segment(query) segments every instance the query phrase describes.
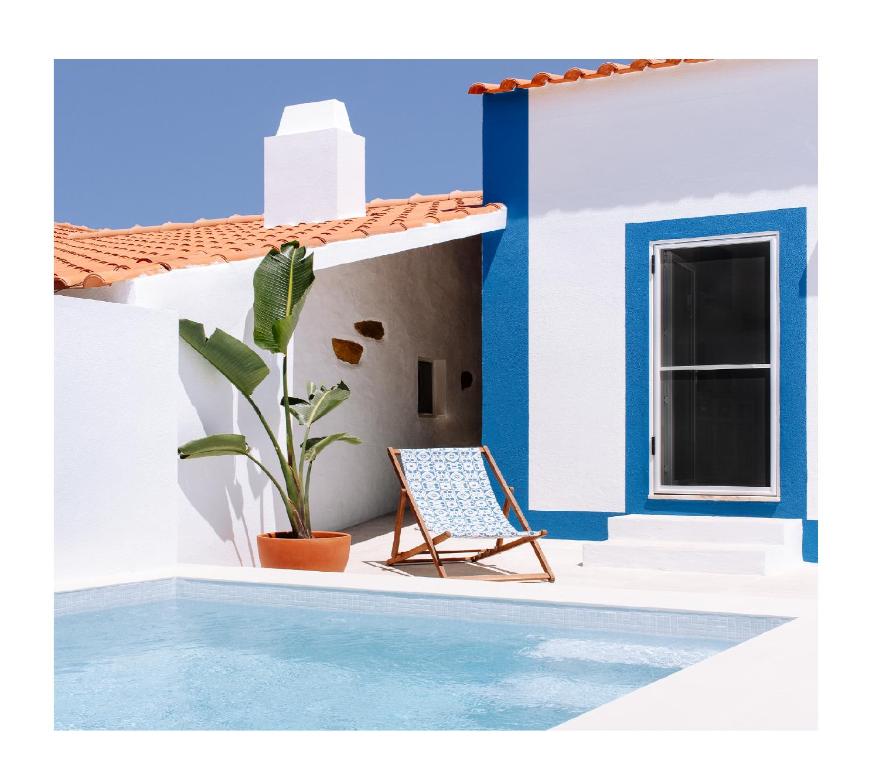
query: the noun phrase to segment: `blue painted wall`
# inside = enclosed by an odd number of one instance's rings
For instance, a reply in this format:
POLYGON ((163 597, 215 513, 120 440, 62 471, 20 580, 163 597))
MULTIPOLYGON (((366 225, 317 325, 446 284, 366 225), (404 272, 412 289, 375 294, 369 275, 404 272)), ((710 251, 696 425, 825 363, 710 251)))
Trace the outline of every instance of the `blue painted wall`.
POLYGON ((528 100, 526 91, 519 90, 504 94, 483 96, 483 183, 485 200, 503 203, 507 208, 507 224, 504 230, 483 235, 483 296, 482 315, 483 443, 489 446, 508 483, 515 487, 517 498, 524 509, 528 509, 529 393, 528 368, 528 100))
POLYGON ((808 562, 818 562, 818 520, 803 520, 803 559, 808 562))

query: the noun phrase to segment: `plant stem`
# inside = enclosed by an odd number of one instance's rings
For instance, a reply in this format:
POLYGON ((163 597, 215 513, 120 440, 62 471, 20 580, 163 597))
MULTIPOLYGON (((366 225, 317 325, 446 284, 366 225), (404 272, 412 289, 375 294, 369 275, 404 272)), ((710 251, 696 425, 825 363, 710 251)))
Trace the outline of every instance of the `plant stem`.
POLYGON ((283 453, 273 432, 262 413, 254 401, 250 396, 244 395, 254 410, 268 435, 272 443, 281 466, 287 488, 287 496, 293 501, 295 495, 295 503, 301 506, 301 482, 295 467, 287 464, 283 453))
POLYGON ((309 497, 311 474, 313 466, 313 461, 308 463, 308 467, 305 479, 303 513, 304 523, 309 537, 312 537, 312 532, 310 516, 310 501, 309 497))
POLYGON ((300 537, 310 537, 310 532, 306 527, 288 496, 284 492, 280 484, 264 464, 249 453, 244 454, 258 466, 259 466, 269 479, 275 486, 284 503, 288 519, 294 532, 300 535, 300 537))
MULTIPOLYGON (((287 462, 291 468, 295 466, 295 460, 291 417, 289 409, 288 372, 288 354, 286 346, 283 352, 282 371, 282 381, 284 400, 284 405, 287 447, 287 462)), ((290 257, 290 268, 288 274, 287 296, 285 306, 285 316, 289 316, 292 308, 292 297, 294 288, 295 264, 295 251, 290 257)))
POLYGON ((283 354, 282 371, 282 375, 285 419, 287 450, 287 462, 290 467, 295 466, 295 456, 293 435, 292 420, 289 407, 288 366, 288 356, 286 352, 283 354))

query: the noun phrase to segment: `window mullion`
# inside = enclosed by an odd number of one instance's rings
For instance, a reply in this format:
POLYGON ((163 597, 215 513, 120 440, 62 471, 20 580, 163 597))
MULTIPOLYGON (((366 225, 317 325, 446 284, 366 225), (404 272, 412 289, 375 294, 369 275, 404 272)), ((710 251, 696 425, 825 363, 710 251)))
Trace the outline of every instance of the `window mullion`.
POLYGON ((766 370, 772 368, 772 363, 759 363, 757 364, 721 364, 699 365, 665 366, 660 365, 660 372, 673 371, 700 371, 723 370, 766 370))

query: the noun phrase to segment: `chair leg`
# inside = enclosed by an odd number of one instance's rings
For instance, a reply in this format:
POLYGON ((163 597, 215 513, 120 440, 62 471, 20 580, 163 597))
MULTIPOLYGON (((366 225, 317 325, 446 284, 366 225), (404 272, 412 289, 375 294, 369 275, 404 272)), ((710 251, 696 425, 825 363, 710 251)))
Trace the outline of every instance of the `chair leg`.
MULTIPOLYGON (((506 499, 511 505, 520 523, 524 529, 528 530, 530 527, 513 493, 513 489, 507 484, 500 471, 490 451, 487 446, 482 446, 482 450, 487 461, 504 492, 506 499)), ((555 578, 553 573, 537 540, 531 538, 531 543, 535 553, 549 581, 554 582, 555 578)), ((544 530, 543 535, 547 534, 544 530)))
POLYGON ((554 582, 555 578, 554 574, 545 556, 538 540, 536 539, 531 539, 531 544, 534 550, 536 556, 539 561, 541 566, 548 577, 548 582, 554 582))
POLYGON ((394 534, 391 557, 392 559, 396 557, 399 551, 399 546, 405 511, 406 499, 406 495, 405 490, 401 489, 398 505, 396 512, 394 534))
MULTIPOLYGON (((422 527, 428 549, 438 573, 441 578, 445 578, 448 576, 436 550, 433 537, 432 539, 424 526, 422 527)), ((440 535, 444 537, 442 540, 451 536, 452 535, 447 532, 440 535)))
MULTIPOLYGON (((505 517, 509 520, 510 504, 510 499, 506 497, 502 511, 505 517)), ((499 537, 496 541, 495 546, 498 547, 503 544, 503 539, 499 537)))
MULTIPOLYGON (((435 548, 434 541, 427 529, 423 519, 413 498, 411 497, 405 474, 397 458, 398 451, 389 446, 388 452, 391 463, 401 483, 401 494, 405 494, 409 503, 428 550, 430 554, 438 573, 441 578, 446 578, 447 575, 435 548)), ((401 515, 398 506, 398 518, 401 515)))

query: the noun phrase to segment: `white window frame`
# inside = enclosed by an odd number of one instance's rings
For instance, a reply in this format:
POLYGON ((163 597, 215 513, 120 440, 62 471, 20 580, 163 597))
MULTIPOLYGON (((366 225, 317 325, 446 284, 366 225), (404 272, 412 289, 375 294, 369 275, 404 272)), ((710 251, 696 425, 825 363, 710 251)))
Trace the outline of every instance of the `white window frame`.
POLYGON ((778 268, 779 232, 762 232, 727 236, 651 241, 649 269, 650 281, 650 331, 649 335, 650 363, 650 425, 651 445, 647 447, 649 453, 650 481, 649 499, 703 499, 733 501, 780 501, 779 480, 779 375, 780 353, 778 268), (661 367, 661 357, 656 347, 661 341, 661 251, 670 248, 706 247, 769 241, 770 247, 770 364, 746 365, 673 366, 661 367), (746 369, 765 368, 770 369, 770 485, 765 487, 711 486, 680 486, 662 485, 660 469, 662 465, 661 404, 662 391, 660 381, 660 370, 715 370, 736 368, 746 369))

